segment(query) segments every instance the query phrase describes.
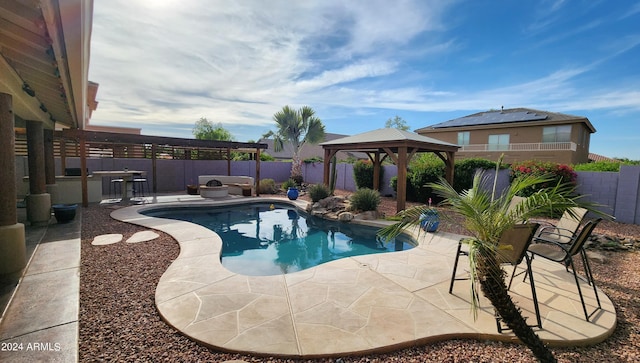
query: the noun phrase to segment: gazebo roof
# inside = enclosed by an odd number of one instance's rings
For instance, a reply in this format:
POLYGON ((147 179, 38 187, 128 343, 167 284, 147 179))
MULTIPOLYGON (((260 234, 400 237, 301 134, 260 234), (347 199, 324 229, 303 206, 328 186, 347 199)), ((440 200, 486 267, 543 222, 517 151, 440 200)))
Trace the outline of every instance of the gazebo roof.
POLYGON ((405 208, 406 192, 407 166, 413 155, 419 152, 433 152, 445 162, 445 173, 447 181, 451 184, 453 183, 454 162, 454 155, 460 146, 414 133, 393 128, 383 128, 351 136, 325 142, 320 144, 325 151, 324 164, 324 183, 329 185, 329 168, 330 160, 338 150, 355 150, 366 152, 374 165, 374 177, 373 182, 374 189, 378 189, 381 163, 380 154, 383 153, 392 158, 398 169, 397 212, 405 208))
POLYGON ((426 151, 457 151, 460 146, 421 135, 413 132, 400 130, 395 128, 383 128, 354 135, 321 143, 322 148, 332 148, 339 147, 344 150, 367 150, 376 149, 382 147, 389 147, 394 148, 400 146, 406 146, 417 147, 421 150, 426 151))

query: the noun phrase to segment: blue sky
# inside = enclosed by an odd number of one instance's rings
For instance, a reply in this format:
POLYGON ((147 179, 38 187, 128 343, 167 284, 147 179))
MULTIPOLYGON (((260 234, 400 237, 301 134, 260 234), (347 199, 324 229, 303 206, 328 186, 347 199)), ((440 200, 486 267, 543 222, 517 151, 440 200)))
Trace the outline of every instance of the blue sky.
POLYGON ((142 134, 192 138, 193 124, 202 117, 224 126, 239 141, 255 140, 275 126, 271 116, 285 105, 313 107, 329 132, 351 135, 383 127, 386 120, 397 115, 406 120, 412 130, 488 109, 524 107, 587 117, 598 131, 591 138, 591 153, 640 160, 640 8, 640 1, 563 1, 413 0, 391 2, 383 0, 230 1, 188 0, 96 0, 95 4, 89 79, 100 84, 92 124, 142 128, 142 134))

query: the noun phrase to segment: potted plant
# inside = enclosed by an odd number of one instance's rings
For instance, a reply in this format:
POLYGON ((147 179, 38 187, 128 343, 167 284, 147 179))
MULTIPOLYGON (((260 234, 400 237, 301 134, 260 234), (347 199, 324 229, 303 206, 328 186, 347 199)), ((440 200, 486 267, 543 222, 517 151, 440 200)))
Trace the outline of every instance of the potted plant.
POLYGON ((295 200, 298 198, 299 194, 299 192, 296 186, 292 186, 288 188, 287 193, 287 197, 291 200, 295 200))
POLYGON ((299 193, 296 182, 292 179, 289 179, 282 184, 282 189, 286 190, 286 194, 289 199, 291 200, 295 200, 299 197, 299 193))
POLYGON ((76 214, 77 204, 53 204, 52 208, 56 219, 59 224, 71 222, 74 219, 76 214))
POLYGON ((439 225, 440 218, 437 210, 431 207, 432 200, 429 197, 428 204, 428 208, 423 211, 420 216, 420 226, 424 232, 436 232, 439 225))
MULTIPOLYGON (((197 195, 198 193, 198 185, 193 184, 188 184, 187 187, 187 193, 190 195, 197 195)), ((190 182, 192 183, 192 181, 190 182)))

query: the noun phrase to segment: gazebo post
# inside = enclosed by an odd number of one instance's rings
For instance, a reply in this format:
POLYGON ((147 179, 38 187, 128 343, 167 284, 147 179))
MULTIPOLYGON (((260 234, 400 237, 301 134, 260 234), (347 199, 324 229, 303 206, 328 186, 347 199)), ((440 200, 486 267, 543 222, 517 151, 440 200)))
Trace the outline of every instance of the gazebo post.
POLYGON ((397 202, 396 213, 401 211, 405 209, 406 199, 406 189, 407 167, 407 146, 403 146, 398 148, 397 157, 398 161, 397 168, 397 202))
POLYGON ((373 163, 374 168, 373 181, 373 189, 379 191, 380 189, 380 169, 381 165, 380 158, 380 151, 376 150, 374 157, 373 163))
POLYGON ((454 173, 455 165, 454 158, 455 153, 453 152, 448 151, 447 153, 446 151, 447 157, 447 158, 445 162, 446 166, 445 170, 446 174, 446 178, 447 182, 451 185, 453 185, 454 180, 454 173))
POLYGON ((330 167, 332 149, 331 151, 329 148, 326 148, 324 149, 323 170, 323 184, 328 185, 329 185, 329 179, 330 167))

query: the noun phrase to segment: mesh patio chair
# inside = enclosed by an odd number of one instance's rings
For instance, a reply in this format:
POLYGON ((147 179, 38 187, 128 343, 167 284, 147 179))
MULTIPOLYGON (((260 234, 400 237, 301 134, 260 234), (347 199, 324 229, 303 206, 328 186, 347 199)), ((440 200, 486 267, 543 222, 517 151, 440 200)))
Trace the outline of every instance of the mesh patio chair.
MULTIPOLYGON (((542 326, 534 280, 531 271, 531 260, 527 251, 539 226, 539 223, 525 223, 523 224, 517 224, 512 228, 506 231, 501 235, 498 247, 497 257, 500 264, 509 264, 513 266, 513 270, 511 274, 510 280, 507 288, 510 289, 517 267, 524 259, 526 263, 525 277, 529 277, 536 318, 536 323, 535 327, 541 328, 542 326)), ((455 280, 466 280, 470 277, 456 277, 457 267, 460 256, 468 256, 469 252, 462 249, 463 240, 460 240, 456 254, 449 290, 449 293, 452 293, 455 280)), ((496 317, 498 332, 505 330, 500 323, 500 319, 496 317)))
POLYGON ((535 242, 541 241, 563 243, 570 243, 575 238, 588 211, 585 208, 573 207, 564 212, 556 225, 551 225, 551 224, 541 227, 534 241, 535 242))
POLYGON ((603 219, 599 219, 588 221, 576 237, 569 243, 556 242, 543 240, 538 240, 539 243, 532 244, 528 247, 528 251, 532 254, 532 259, 536 256, 540 256, 549 260, 564 264, 567 270, 571 267, 581 301, 586 320, 588 321, 593 314, 601 308, 600 301, 589 263, 584 247, 596 226, 603 219), (588 313, 586 305, 572 257, 579 254, 581 256, 586 279, 588 284, 592 286, 597 303, 597 307, 590 313, 588 313))

